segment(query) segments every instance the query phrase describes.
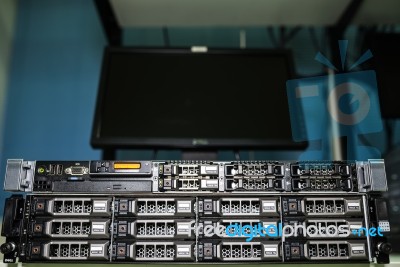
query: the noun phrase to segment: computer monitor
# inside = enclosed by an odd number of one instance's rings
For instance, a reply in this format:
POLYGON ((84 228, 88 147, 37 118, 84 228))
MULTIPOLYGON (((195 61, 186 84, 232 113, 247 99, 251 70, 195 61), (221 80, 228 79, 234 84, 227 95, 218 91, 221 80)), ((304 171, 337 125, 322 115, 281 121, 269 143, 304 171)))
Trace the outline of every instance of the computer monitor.
POLYGON ((91 142, 94 148, 139 148, 168 149, 300 149, 305 147, 304 143, 293 142, 286 89, 286 81, 292 77, 293 63, 290 50, 256 50, 250 49, 242 50, 234 49, 216 50, 210 49, 195 53, 193 49, 148 49, 107 47, 105 51, 91 142))

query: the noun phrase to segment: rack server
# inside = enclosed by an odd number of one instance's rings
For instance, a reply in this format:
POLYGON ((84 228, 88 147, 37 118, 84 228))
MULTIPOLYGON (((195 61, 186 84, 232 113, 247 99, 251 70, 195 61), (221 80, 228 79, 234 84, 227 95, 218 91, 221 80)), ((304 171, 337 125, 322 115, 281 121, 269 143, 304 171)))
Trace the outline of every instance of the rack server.
POLYGON ((4 189, 10 192, 20 192, 6 199, 1 235, 6 236, 6 242, 0 247, 6 263, 20 262, 151 263, 159 262, 212 263, 244 263, 331 262, 369 262, 388 263, 391 247, 387 240, 390 229, 385 201, 382 195, 387 189, 384 160, 352 161, 127 161, 40 161, 8 160, 5 178, 4 189))

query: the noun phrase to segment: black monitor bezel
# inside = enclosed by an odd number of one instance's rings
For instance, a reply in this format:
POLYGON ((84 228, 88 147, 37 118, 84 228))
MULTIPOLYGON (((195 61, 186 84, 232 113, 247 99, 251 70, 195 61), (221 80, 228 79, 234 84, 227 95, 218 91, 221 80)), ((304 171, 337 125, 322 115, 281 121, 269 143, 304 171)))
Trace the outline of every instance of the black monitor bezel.
MULTIPOLYGON (((123 47, 107 46, 104 51, 101 73, 99 88, 97 98, 91 138, 91 144, 93 148, 100 148, 104 149, 108 148, 119 149, 139 148, 144 149, 169 149, 202 150, 234 149, 271 150, 301 150, 307 147, 307 142, 296 142, 292 140, 282 139, 268 139, 264 140, 254 139, 225 139, 207 138, 209 139, 197 138, 135 138, 101 137, 100 133, 101 127, 101 114, 106 90, 107 78, 107 74, 111 53, 171 53, 190 54, 195 52, 190 48, 153 48, 123 47)), ((277 55, 281 55, 285 57, 289 71, 289 78, 294 78, 294 64, 292 54, 290 50, 282 49, 207 49, 207 54, 228 54, 277 55)))

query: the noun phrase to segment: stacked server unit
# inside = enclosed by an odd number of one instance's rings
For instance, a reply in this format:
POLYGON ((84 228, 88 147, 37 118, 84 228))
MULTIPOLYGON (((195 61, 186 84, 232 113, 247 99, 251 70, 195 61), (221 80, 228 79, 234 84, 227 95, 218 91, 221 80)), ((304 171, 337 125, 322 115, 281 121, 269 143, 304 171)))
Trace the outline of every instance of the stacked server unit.
POLYGON ((390 231, 385 202, 382 195, 387 189, 383 160, 355 161, 312 161, 308 162, 286 161, 237 161, 233 162, 189 161, 38 161, 8 160, 4 186, 6 191, 29 193, 12 195, 5 203, 2 234, 7 240, 1 247, 5 262, 15 262, 17 258, 22 262, 111 262, 115 263, 184 262, 188 263, 309 262, 389 262, 390 245, 385 238, 390 231), (344 229, 348 231, 347 235, 340 233, 344 229))

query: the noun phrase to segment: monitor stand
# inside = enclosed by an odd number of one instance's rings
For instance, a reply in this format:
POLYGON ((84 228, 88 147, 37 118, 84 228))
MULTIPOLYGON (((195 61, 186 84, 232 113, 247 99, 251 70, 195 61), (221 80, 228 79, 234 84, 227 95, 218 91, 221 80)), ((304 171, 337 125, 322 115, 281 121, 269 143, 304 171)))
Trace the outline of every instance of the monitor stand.
POLYGON ((218 153, 215 149, 215 151, 199 151, 183 150, 182 153, 182 160, 217 160, 218 153))

